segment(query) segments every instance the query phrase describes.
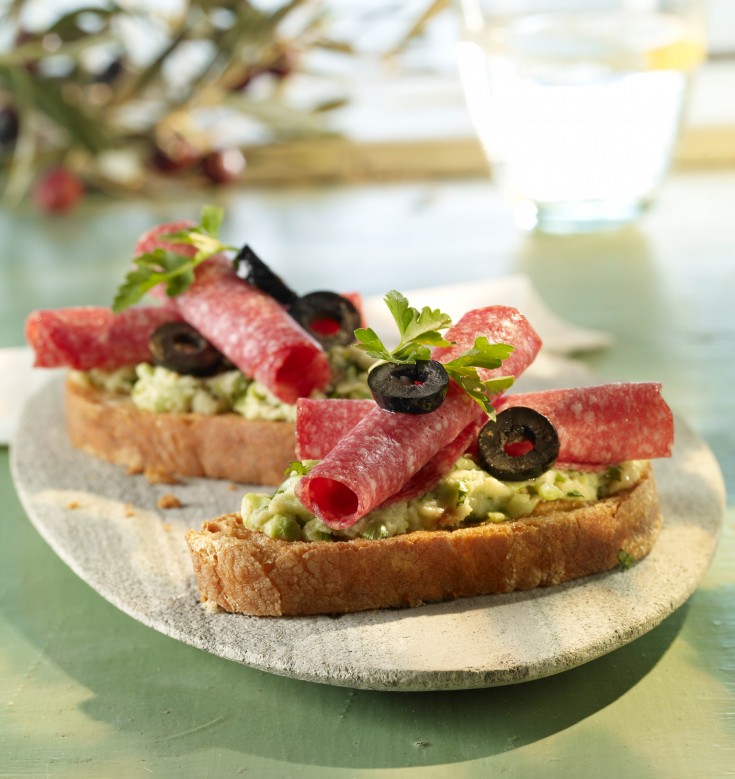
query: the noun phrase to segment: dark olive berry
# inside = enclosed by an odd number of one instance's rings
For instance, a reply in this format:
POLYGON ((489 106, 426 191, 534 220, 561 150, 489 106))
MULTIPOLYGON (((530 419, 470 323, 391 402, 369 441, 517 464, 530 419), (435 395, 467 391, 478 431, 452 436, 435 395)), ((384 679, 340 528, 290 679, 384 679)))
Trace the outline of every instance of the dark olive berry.
POLYGON ((209 376, 226 367, 226 361, 221 353, 195 329, 185 322, 170 322, 159 326, 152 334, 149 343, 155 364, 184 375, 201 376, 209 376))
POLYGON ((100 71, 94 74, 93 81, 96 83, 112 84, 118 80, 125 70, 125 66, 122 58, 118 57, 109 62, 110 63, 100 71))
POLYGON ((212 151, 201 158, 201 168, 205 175, 212 183, 221 185, 233 183, 240 178, 246 166, 246 161, 242 152, 236 147, 212 151))
POLYGON ((18 135, 19 127, 19 120, 17 110, 12 106, 8 105, 0 108, 0 148, 10 147, 15 144, 18 135))
POLYGON ((249 246, 245 245, 233 260, 233 265, 238 276, 270 296, 283 305, 289 305, 297 299, 296 293, 287 286, 280 277, 269 268, 255 253, 249 246))
POLYGON ((429 413, 441 405, 447 393, 449 380, 447 373, 442 364, 436 361, 419 361, 414 364, 399 365, 391 363, 384 363, 371 370, 368 376, 368 384, 375 400, 380 407, 389 411, 417 414, 429 413))
POLYGON ((505 481, 521 481, 538 477, 550 468, 556 460, 559 452, 559 439, 555 428, 548 418, 536 411, 526 407, 519 406, 508 408, 498 414, 495 421, 489 421, 480 432, 478 440, 478 453, 484 469, 495 478, 505 481))
POLYGON ((361 324, 360 313, 351 301, 333 292, 325 291, 316 291, 298 298, 290 305, 289 312, 292 317, 327 349, 334 346, 347 346, 355 341, 354 332, 361 324))

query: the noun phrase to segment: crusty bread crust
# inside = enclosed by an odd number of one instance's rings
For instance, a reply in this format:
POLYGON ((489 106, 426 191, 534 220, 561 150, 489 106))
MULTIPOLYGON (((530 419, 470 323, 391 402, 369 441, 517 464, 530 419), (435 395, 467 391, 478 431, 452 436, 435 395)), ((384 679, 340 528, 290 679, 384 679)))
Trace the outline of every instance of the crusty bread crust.
POLYGON ((651 551, 662 522, 655 482, 649 465, 642 479, 632 489, 593 503, 542 504, 542 511, 518 520, 448 531, 421 531, 373 541, 363 539, 329 543, 287 542, 246 530, 239 515, 232 513, 204 523, 201 530, 186 533, 202 600, 229 611, 261 616, 298 615, 351 612, 380 608, 415 606, 428 602, 548 586, 617 567, 620 549, 637 561, 651 551))
POLYGON ((153 482, 173 481, 178 477, 208 477, 244 483, 276 486, 282 482, 285 468, 295 459, 293 423, 247 420, 237 414, 206 415, 187 413, 154 413, 137 409, 129 399, 67 380, 65 390, 65 413, 67 429, 72 445, 90 454, 125 467, 132 473, 143 473, 153 482))

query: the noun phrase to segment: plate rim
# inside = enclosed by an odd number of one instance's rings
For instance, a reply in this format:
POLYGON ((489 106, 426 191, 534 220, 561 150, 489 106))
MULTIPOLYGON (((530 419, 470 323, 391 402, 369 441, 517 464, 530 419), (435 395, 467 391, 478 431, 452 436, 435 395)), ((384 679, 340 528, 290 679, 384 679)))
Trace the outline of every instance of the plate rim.
MULTIPOLYGON (((206 635, 189 633, 177 623, 161 621, 160 613, 138 608, 100 587, 71 550, 61 544, 33 503, 21 466, 21 450, 28 441, 29 431, 36 423, 35 407, 53 398, 50 411, 57 424, 64 428, 60 394, 66 377, 58 376, 45 384, 26 401, 10 451, 11 476, 28 519, 39 534, 68 568, 112 605, 142 624, 183 643, 259 670, 305 681, 369 690, 432 691, 470 689, 507 685, 547 677, 573 668, 602 656, 640 637, 655 627, 687 601, 708 569, 717 547, 723 524, 726 502, 724 480, 720 466, 706 442, 687 423, 675 416, 677 427, 702 448, 716 470, 714 488, 719 509, 717 522, 711 529, 709 555, 701 563, 691 586, 681 589, 672 600, 660 602, 654 612, 616 632, 611 641, 600 640, 587 648, 588 655, 582 662, 568 653, 539 659, 535 664, 504 668, 458 668, 454 670, 407 669, 381 670, 381 681, 377 683, 368 670, 358 670, 348 665, 324 664, 311 671, 290 665, 282 659, 269 662, 253 657, 246 660, 226 644, 214 652, 209 639, 218 632, 218 620, 236 619, 249 622, 267 619, 272 623, 313 625, 335 620, 329 616, 259 618, 225 612, 209 612, 196 601, 192 606, 211 632, 206 635)), ((476 608, 487 610, 494 606, 511 605, 515 602, 565 596, 565 592, 587 587, 595 582, 615 582, 614 576, 627 576, 629 572, 615 569, 547 588, 496 595, 475 596, 437 604, 426 604, 415 609, 369 612, 340 616, 335 622, 346 619, 367 624, 378 615, 407 613, 429 615, 448 610, 461 612, 476 608)), ((112 473, 125 473, 119 467, 85 455, 96 468, 110 468, 112 473)), ((186 597, 197 595, 191 570, 186 597)), ((124 474, 125 479, 145 479, 124 474)), ((665 516, 661 535, 667 531, 665 516)), ((66 439, 70 452, 77 453, 66 439)), ((646 558, 636 566, 646 566, 646 558)), ((194 479, 187 482, 209 482, 194 479)))

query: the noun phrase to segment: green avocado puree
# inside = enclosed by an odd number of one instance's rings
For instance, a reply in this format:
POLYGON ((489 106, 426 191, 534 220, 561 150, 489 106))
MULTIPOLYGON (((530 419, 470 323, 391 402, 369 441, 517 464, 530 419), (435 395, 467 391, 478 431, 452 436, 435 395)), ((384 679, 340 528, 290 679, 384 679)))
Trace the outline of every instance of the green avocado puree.
POLYGON ((287 540, 324 541, 358 538, 379 539, 419 530, 449 530, 474 525, 511 520, 530 514, 540 502, 566 500, 582 502, 597 500, 628 488, 639 480, 646 461, 630 461, 596 471, 584 471, 553 469, 534 479, 520 482, 501 482, 484 471, 473 457, 466 455, 458 460, 451 471, 423 496, 374 510, 346 530, 334 530, 309 512, 296 497, 295 488, 302 475, 315 465, 317 461, 305 461, 289 470, 286 479, 272 496, 264 493, 246 493, 242 501, 241 514, 246 528, 273 537, 287 540))
MULTIPOLYGON (((134 367, 126 367, 110 371, 95 370, 72 373, 75 380, 114 394, 128 396, 138 409, 159 413, 195 413, 209 415, 225 413, 236 413, 249 420, 295 421, 296 405, 284 403, 259 382, 247 377, 238 370, 225 371, 211 377, 201 378, 179 374, 164 367, 141 363, 134 367)), ((330 384, 322 391, 313 393, 312 397, 330 397, 356 399, 372 397, 367 384, 367 371, 372 361, 365 353, 353 347, 335 347, 327 351, 330 368, 330 384)))

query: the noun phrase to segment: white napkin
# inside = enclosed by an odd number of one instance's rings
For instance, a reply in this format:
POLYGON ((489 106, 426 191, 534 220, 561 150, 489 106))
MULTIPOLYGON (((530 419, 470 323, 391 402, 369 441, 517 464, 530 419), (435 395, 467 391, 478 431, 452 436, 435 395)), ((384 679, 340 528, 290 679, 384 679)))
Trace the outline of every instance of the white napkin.
MULTIPOLYGON (((594 384, 597 380, 590 367, 570 356, 577 353, 609 347, 613 342, 612 336, 604 332, 578 327, 566 321, 550 310, 526 276, 512 275, 506 277, 410 290, 403 293, 413 307, 420 309, 426 306, 440 309, 449 315, 455 323, 467 310, 493 305, 513 306, 523 313, 542 339, 543 346, 533 363, 513 386, 512 392, 532 391, 544 388, 580 386, 594 384)), ((396 326, 382 296, 366 298, 363 304, 365 319, 387 345, 394 344, 397 339, 396 326)))
MULTIPOLYGON (((468 309, 495 304, 513 306, 522 311, 542 338, 544 345, 540 354, 516 386, 517 390, 534 388, 534 382, 546 386, 570 386, 591 382, 591 373, 581 362, 570 359, 568 355, 585 350, 604 348, 612 344, 612 338, 604 333, 577 327, 565 321, 550 311, 526 277, 518 275, 503 278, 408 291, 404 293, 413 307, 421 308, 426 305, 446 311, 455 322, 468 309)), ((29 347, 0 349, 0 446, 10 444, 24 401, 47 381, 65 369, 33 369, 33 354, 29 347)), ((395 325, 382 297, 368 297, 364 302, 365 319, 388 344, 395 336, 395 325)))
MULTIPOLYGON (((566 355, 610 346, 614 340, 609 334, 576 326, 562 319, 549 309, 526 276, 513 275, 507 277, 402 291, 412 306, 419 309, 428 306, 440 309, 449 315, 455 323, 467 310, 493 305, 504 305, 514 307, 523 313, 542 339, 544 352, 566 355)), ((366 298, 363 305, 366 320, 386 344, 395 340, 396 328, 382 295, 366 298)))
POLYGON ((36 369, 32 368, 34 359, 32 351, 29 347, 0 348, 0 446, 9 444, 25 400, 50 379, 64 369, 36 369))
POLYGON ((45 383, 64 370, 64 368, 44 369, 33 367, 33 352, 27 345, 0 350, 0 446, 7 446, 12 439, 24 402, 45 383))

